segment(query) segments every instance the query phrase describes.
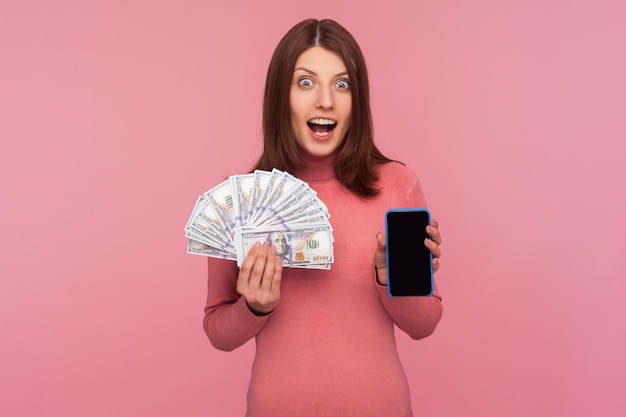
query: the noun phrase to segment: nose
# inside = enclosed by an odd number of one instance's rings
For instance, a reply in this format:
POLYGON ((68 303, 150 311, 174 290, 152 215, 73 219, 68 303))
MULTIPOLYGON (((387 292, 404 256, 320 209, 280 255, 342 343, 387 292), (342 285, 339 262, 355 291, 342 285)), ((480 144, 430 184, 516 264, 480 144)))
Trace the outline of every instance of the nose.
POLYGON ((320 85, 318 89, 318 93, 316 98, 316 102, 315 104, 317 108, 324 109, 332 109, 334 106, 334 100, 332 91, 330 86, 324 86, 320 85))

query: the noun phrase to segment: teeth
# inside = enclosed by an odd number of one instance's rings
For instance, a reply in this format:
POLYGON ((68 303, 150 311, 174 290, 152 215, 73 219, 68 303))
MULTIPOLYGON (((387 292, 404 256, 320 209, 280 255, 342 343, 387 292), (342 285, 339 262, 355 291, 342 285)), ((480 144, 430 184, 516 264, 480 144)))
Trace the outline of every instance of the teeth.
POLYGON ((313 119, 309 120, 309 123, 311 123, 319 125, 335 125, 336 123, 335 121, 327 119, 315 118, 317 119, 313 119))

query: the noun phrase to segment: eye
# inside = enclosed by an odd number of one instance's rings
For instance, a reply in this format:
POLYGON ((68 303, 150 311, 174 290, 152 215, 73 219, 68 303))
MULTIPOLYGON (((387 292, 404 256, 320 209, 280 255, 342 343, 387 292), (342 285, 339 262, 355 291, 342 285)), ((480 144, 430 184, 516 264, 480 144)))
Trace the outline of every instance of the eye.
POLYGON ((350 88, 350 84, 348 80, 342 79, 343 80, 338 80, 335 85, 337 88, 345 90, 349 90, 350 88))
POLYGON ((303 77, 298 80, 298 84, 299 86, 308 88, 313 86, 313 81, 312 79, 307 77, 303 77))

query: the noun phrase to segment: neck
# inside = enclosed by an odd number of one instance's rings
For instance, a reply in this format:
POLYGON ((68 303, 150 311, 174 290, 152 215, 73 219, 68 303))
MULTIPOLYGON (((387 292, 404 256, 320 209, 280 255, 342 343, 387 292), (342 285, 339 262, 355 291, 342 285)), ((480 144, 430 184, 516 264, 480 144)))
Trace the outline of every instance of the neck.
POLYGON ((325 156, 316 156, 309 153, 303 149, 299 147, 299 153, 300 159, 307 166, 296 171, 296 175, 301 179, 305 181, 321 181, 335 178, 334 163, 337 154, 337 150, 330 154, 325 156))

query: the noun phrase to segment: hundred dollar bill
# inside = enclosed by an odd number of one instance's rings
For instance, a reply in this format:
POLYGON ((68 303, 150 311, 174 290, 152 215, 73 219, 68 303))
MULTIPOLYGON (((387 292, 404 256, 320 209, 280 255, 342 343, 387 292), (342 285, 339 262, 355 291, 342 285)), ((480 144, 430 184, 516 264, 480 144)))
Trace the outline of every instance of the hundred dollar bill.
POLYGON ((199 220, 203 220, 202 225, 210 228, 219 238, 218 240, 225 241, 233 241, 228 230, 221 219, 216 210, 210 202, 204 196, 200 196, 198 200, 197 206, 192 213, 186 228, 190 230, 198 224, 199 220))
POLYGON ((272 176, 272 173, 270 172, 259 170, 254 170, 254 182, 253 189, 251 197, 251 202, 248 213, 247 218, 247 223, 251 224, 250 218, 251 220, 254 214, 255 208, 260 202, 261 198, 265 191, 272 176))
POLYGON ((199 217, 195 217, 185 230, 186 232, 186 237, 208 244, 216 248, 228 251, 234 253, 235 249, 231 240, 226 238, 214 231, 206 221, 199 217))
POLYGON ((235 229, 235 243, 238 267, 240 266, 252 246, 256 243, 268 242, 275 247, 277 256, 281 258, 284 266, 290 267, 303 266, 314 268, 328 269, 326 265, 333 262, 333 239, 330 224, 312 224, 288 229, 274 228, 243 227, 235 229))
POLYGON ((265 216, 267 211, 272 207, 293 188, 303 182, 286 172, 279 172, 277 178, 271 189, 268 187, 265 198, 261 201, 259 211, 253 220, 255 225, 261 224, 262 220, 265 216))
POLYGON ((248 213, 250 209, 251 200, 254 183, 255 174, 234 175, 229 178, 233 201, 233 209, 235 217, 235 222, 236 226, 241 226, 247 224, 248 220, 248 213))
POLYGON ((291 265, 289 266, 293 268, 308 269, 315 269, 330 270, 331 264, 304 264, 300 265, 291 265))
POLYGON ((207 203, 206 199, 202 196, 198 197, 198 198, 195 206, 185 228, 186 233, 201 236, 207 239, 207 243, 213 241, 219 244, 220 242, 227 243, 227 239, 225 234, 221 233, 222 229, 217 225, 212 224, 211 222, 202 218, 199 214, 205 207, 207 203))
MULTIPOLYGON (((302 186, 297 186, 295 190, 289 192, 286 199, 283 199, 282 202, 277 202, 275 206, 268 208, 264 214, 263 218, 258 220, 258 226, 264 226, 268 225, 289 223, 294 220, 285 221, 286 217, 294 217, 298 213, 305 213, 310 211, 311 204, 314 204, 312 200, 317 198, 312 196, 309 189, 300 189, 302 186)), ((319 203, 316 208, 316 215, 319 214, 323 215, 328 218, 319 203)))
POLYGON ((280 179, 284 176, 284 172, 277 169, 273 169, 270 175, 269 180, 262 194, 259 198, 254 207, 252 215, 248 223, 256 225, 255 221, 258 216, 263 214, 262 212, 266 206, 266 203, 269 197, 275 190, 280 179))
POLYGON ((233 260, 237 260, 235 255, 210 246, 204 243, 189 239, 188 244, 187 253, 224 259, 233 260))
POLYGON ((299 201, 306 197, 311 197, 315 195, 315 192, 310 188, 308 184, 288 174, 283 181, 285 185, 273 195, 267 205, 263 210, 263 213, 256 218, 255 225, 263 225, 268 223, 268 220, 289 207, 295 207, 299 201))
POLYGON ((309 225, 314 224, 322 224, 320 223, 328 224, 332 233, 332 225, 328 221, 328 217, 322 214, 318 214, 316 215, 312 215, 309 217, 303 217, 293 222, 288 223, 288 226, 291 228, 307 224, 309 225))
POLYGON ((226 245, 222 242, 217 242, 214 240, 205 236, 206 235, 200 235, 193 232, 188 232, 184 233, 186 238, 209 246, 214 249, 231 254, 234 258, 236 255, 235 248, 230 244, 226 245))
POLYGON ((231 191, 230 182, 226 180, 210 190, 204 193, 204 196, 212 207, 228 231, 230 236, 235 226, 232 192, 231 191))
POLYGON ((300 202, 296 205, 280 212, 274 213, 272 222, 276 224, 286 225, 290 223, 295 223, 303 219, 315 216, 322 215, 328 218, 330 217, 323 204, 317 197, 313 197, 300 202))
POLYGON ((199 196, 196 200, 194 207, 185 227, 185 229, 188 229, 194 218, 197 217, 202 207, 206 204, 206 200, 203 196, 199 196))

